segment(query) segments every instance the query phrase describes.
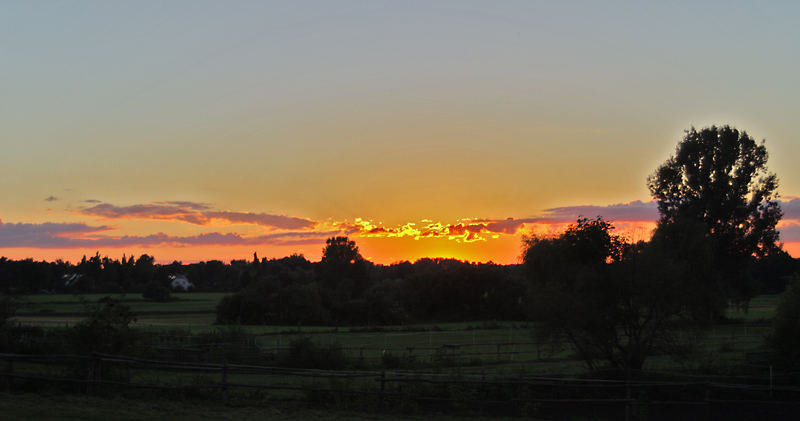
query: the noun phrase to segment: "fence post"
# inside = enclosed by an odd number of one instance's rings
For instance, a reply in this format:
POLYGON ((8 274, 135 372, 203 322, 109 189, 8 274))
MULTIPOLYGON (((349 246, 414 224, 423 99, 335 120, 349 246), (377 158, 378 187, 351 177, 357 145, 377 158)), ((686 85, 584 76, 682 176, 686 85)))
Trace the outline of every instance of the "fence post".
POLYGON ((769 391, 770 397, 773 397, 773 367, 771 364, 769 367, 769 391))
POLYGON ((227 388, 228 366, 227 361, 224 361, 222 366, 221 383, 222 392, 223 400, 227 401, 228 394, 227 392, 228 388, 227 388))
POLYGON ((102 359, 98 357, 96 361, 96 366, 94 374, 94 382, 102 382, 103 378, 102 368, 103 366, 102 359))
POLYGON ((706 419, 709 421, 711 420, 712 413, 711 409, 710 388, 710 384, 706 382, 705 386, 705 390, 706 412, 706 419))
POLYGON ((88 365, 87 372, 87 380, 85 388, 85 393, 87 394, 91 393, 92 384, 95 380, 96 375, 95 373, 97 369, 98 359, 95 357, 90 360, 88 365))
POLYGON ((626 367, 626 379, 625 386, 626 392, 625 415, 625 420, 628 421, 630 420, 631 398, 630 375, 631 377, 630 366, 626 367))
POLYGON ((11 393, 12 389, 13 376, 13 361, 14 360, 10 359, 7 362, 7 373, 5 385, 6 391, 6 393, 11 393))

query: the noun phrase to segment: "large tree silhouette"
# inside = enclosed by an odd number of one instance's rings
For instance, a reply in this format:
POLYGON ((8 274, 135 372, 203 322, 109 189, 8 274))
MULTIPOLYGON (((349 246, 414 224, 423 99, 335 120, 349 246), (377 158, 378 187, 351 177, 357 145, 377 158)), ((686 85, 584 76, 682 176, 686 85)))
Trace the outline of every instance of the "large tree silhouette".
POLYGON ((326 240, 326 245, 319 266, 324 284, 327 288, 334 289, 340 286, 344 282, 353 284, 346 286, 347 292, 358 294, 362 293, 367 279, 367 272, 366 263, 354 241, 350 240, 346 237, 331 237, 326 240))
POLYGON ((541 340, 565 340, 573 345, 577 354, 591 368, 597 368, 603 362, 622 370, 640 370, 646 359, 655 353, 671 353, 677 344, 673 328, 681 322, 686 296, 680 288, 674 288, 675 281, 683 278, 687 270, 686 266, 669 258, 654 244, 628 244, 620 237, 612 234, 613 226, 601 218, 593 220, 582 218, 556 238, 534 237, 525 239, 523 259, 531 278, 529 297, 531 316, 539 322, 536 332, 541 340))
POLYGON ((707 237, 712 240, 714 264, 719 271, 717 276, 697 280, 706 295, 715 295, 744 305, 757 291, 748 269, 753 257, 763 257, 780 249, 776 226, 782 215, 777 200, 778 177, 767 169, 768 154, 763 142, 759 144, 745 132, 728 126, 712 126, 698 131, 692 128, 686 132, 675 153, 649 177, 648 183, 652 196, 658 203, 660 215, 658 231, 675 232, 675 226, 699 224, 707 237))

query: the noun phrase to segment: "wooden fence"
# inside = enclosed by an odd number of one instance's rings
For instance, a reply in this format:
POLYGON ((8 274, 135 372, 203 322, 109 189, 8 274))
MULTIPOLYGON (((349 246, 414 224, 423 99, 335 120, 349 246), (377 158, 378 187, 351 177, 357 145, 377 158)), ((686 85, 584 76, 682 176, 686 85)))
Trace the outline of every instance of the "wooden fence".
POLYGON ((36 355, 0 354, 3 369, 0 375, 7 393, 54 388, 73 392, 99 394, 150 390, 169 393, 175 396, 195 396, 225 400, 233 396, 249 396, 257 392, 262 399, 299 399, 327 405, 364 406, 370 408, 409 408, 422 410, 427 407, 526 415, 570 414, 621 419, 668 419, 680 416, 684 419, 741 419, 753 410, 769 419, 792 419, 800 408, 800 387, 784 384, 777 385, 757 378, 706 377, 681 381, 652 379, 629 381, 596 379, 423 372, 348 370, 320 370, 228 364, 193 363, 152 360, 104 354, 78 355, 36 355))

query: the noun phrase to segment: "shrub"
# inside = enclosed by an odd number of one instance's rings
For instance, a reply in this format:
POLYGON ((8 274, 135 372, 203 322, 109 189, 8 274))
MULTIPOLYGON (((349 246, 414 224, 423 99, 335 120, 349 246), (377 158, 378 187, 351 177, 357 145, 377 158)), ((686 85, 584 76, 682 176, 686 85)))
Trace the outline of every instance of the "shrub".
POLYGON ((131 312, 130 307, 111 297, 104 297, 96 304, 87 306, 88 317, 76 325, 71 332, 71 343, 77 352, 94 352, 121 353, 132 350, 135 346, 138 338, 136 332, 129 325, 136 320, 135 314, 131 312))
POLYGON ((142 297, 147 300, 161 302, 171 301, 171 292, 169 288, 161 283, 155 280, 148 283, 144 288, 142 293, 142 297))
POLYGON ((7 321, 15 315, 16 305, 12 298, 6 294, 0 292, 0 329, 5 328, 7 321))
POLYGON ((326 347, 318 345, 309 338, 305 337, 291 341, 289 350, 278 357, 278 364, 282 366, 296 368, 329 369, 333 370, 346 368, 349 364, 349 360, 339 344, 333 344, 326 347))
POLYGON ((778 306, 773 321, 773 331, 769 341, 778 359, 788 364, 796 364, 800 359, 800 279, 795 278, 784 293, 778 306))
POLYGON ((408 354, 397 355, 392 353, 388 351, 384 351, 381 357, 382 367, 389 369, 408 369, 413 368, 417 365, 416 356, 408 354))

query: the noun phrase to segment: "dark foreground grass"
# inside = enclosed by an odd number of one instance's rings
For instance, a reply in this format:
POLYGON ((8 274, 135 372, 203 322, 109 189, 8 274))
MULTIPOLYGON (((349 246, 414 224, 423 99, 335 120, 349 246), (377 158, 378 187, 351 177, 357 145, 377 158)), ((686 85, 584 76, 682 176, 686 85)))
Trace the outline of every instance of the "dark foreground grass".
POLYGON ((192 400, 171 401, 164 399, 146 399, 104 398, 75 395, 2 394, 0 396, 0 420, 75 420, 88 421, 167 420, 348 420, 447 420, 466 419, 480 421, 486 420, 507 419, 488 416, 476 416, 462 417, 444 414, 406 415, 391 411, 383 412, 359 412, 309 408, 299 404, 282 402, 257 406, 234 406, 221 403, 192 400))

